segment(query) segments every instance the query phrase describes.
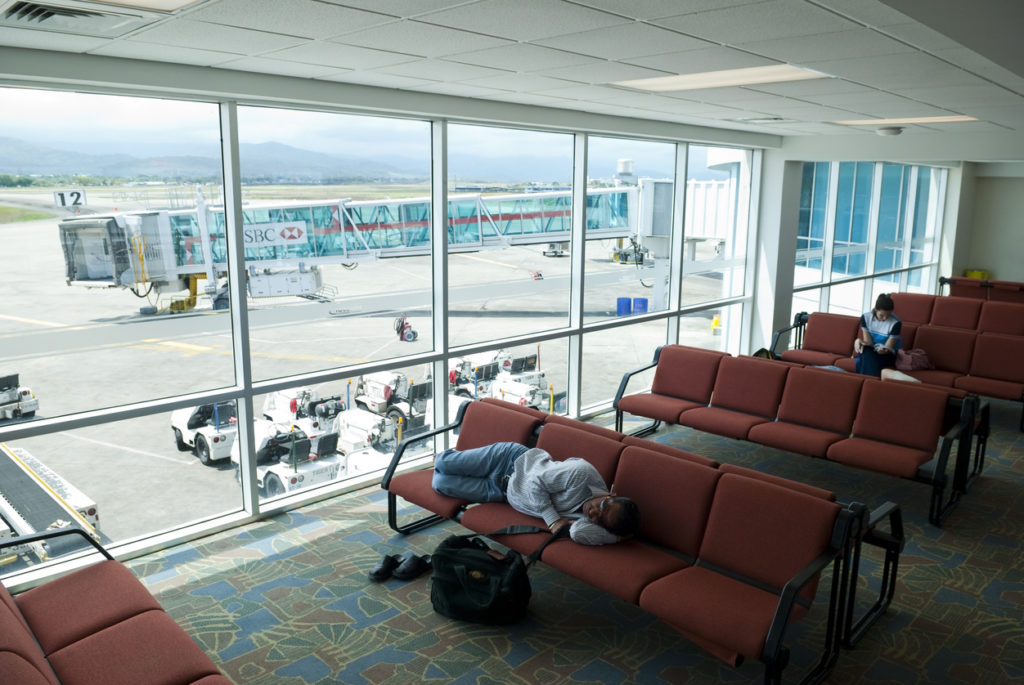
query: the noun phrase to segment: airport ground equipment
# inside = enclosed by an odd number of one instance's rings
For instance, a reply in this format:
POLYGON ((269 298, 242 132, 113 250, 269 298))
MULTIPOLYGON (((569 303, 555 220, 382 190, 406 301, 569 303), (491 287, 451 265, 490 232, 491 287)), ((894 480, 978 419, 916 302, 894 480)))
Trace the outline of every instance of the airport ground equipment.
MULTIPOLYGON (((81 491, 24 449, 0 443, 0 541, 61 528, 80 527, 99 542, 99 517, 97 504, 81 491)), ((32 542, 8 547, 0 557, 0 574, 45 561, 49 558, 88 547, 87 543, 80 538, 66 538, 57 540, 32 542)))
POLYGON ((325 435, 338 432, 338 415, 345 410, 345 403, 340 396, 321 397, 317 391, 306 387, 300 387, 278 391, 268 394, 264 402, 263 413, 264 418, 275 423, 295 426, 305 432, 311 441, 312 452, 317 452, 320 438, 325 435))
POLYGON ((171 426, 177 448, 181 451, 192 450, 199 460, 206 465, 229 458, 237 436, 237 419, 233 402, 223 402, 176 410, 171 415, 171 426))
MULTIPOLYGON (((338 432, 321 435, 315 451, 309 438, 300 428, 259 419, 254 422, 254 432, 257 445, 256 456, 257 485, 261 494, 266 497, 274 497, 337 479, 344 467, 344 457, 337 452, 338 432)), ((236 442, 230 454, 238 478, 239 452, 236 442)))
POLYGON ((0 419, 30 418, 34 416, 39 406, 39 401, 29 387, 20 385, 18 373, 6 376, 0 377, 0 419))

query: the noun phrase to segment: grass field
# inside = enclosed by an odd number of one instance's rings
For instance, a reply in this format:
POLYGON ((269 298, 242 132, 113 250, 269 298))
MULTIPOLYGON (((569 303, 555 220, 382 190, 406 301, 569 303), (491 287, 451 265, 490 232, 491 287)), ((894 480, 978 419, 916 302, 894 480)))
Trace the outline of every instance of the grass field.
POLYGON ((34 210, 10 207, 0 205, 0 224, 39 220, 52 217, 53 213, 34 210))

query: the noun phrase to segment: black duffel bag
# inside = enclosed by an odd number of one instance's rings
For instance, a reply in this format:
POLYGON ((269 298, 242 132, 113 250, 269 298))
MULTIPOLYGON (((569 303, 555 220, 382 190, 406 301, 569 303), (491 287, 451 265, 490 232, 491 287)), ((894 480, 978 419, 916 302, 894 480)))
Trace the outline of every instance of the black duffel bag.
MULTIPOLYGON (((431 556, 431 600, 434 610, 449 618, 487 624, 510 624, 525 617, 531 594, 531 587, 527 572, 529 566, 537 560, 546 545, 558 538, 568 534, 568 525, 556 536, 552 536, 526 559, 516 551, 501 552, 492 548, 482 540, 483 534, 453 535, 443 540, 431 556)), ((513 534, 547 532, 547 529, 533 526, 512 526, 485 535, 513 534)))

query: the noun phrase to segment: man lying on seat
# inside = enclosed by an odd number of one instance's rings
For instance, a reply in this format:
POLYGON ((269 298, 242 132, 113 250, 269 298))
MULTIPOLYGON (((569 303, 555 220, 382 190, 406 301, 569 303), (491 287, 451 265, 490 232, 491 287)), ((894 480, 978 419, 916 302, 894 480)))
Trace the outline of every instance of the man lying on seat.
POLYGON ((506 502, 519 512, 543 519, 553 534, 568 525, 571 539, 580 544, 599 545, 612 543, 635 534, 639 519, 638 507, 631 499, 610 494, 599 472, 584 459, 574 457, 560 461, 555 460, 546 451, 512 442, 503 442, 463 451, 448 449, 435 456, 432 486, 440 494, 476 502, 506 502))

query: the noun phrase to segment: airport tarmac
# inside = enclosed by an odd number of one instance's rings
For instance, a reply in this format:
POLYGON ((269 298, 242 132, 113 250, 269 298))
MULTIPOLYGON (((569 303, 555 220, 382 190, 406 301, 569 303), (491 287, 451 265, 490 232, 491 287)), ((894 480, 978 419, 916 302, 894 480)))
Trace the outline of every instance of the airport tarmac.
MULTIPOLYGON (((148 304, 164 310, 170 299, 138 298, 126 289, 67 286, 57 222, 53 219, 0 225, 0 270, 4 275, 0 305, 0 376, 16 372, 40 399, 37 419, 227 386, 233 383, 232 337, 228 312, 213 312, 206 297, 192 313, 143 315, 139 308, 148 304)), ((332 301, 317 302, 295 297, 248 300, 254 379, 269 379, 363 362, 391 359, 432 349, 430 311, 431 264, 428 257, 404 257, 364 263, 351 270, 339 265, 324 266, 324 281, 338 289, 332 301), (393 329, 394 318, 404 312, 419 334, 417 342, 401 342, 393 329)), ((192 454, 176 450, 167 413, 114 423, 70 430, 16 442, 98 502, 102 531, 112 540, 128 539, 240 508, 242 497, 229 462, 204 467, 192 454)), ((570 259, 543 257, 543 246, 523 246, 449 256, 450 344, 470 344, 561 328, 568 324, 570 259)), ((655 322, 584 336, 584 403, 612 397, 623 372, 648 362, 655 347, 664 341, 664 322, 655 322)), ((606 241, 588 243, 585 307, 588 320, 616 317, 619 297, 655 299, 634 265, 611 262, 606 241)), ((567 346, 562 340, 540 344, 541 367, 557 393, 565 390, 567 346)), ((683 319, 690 343, 713 347, 721 343, 711 328, 711 314, 683 319)), ((0 205, 39 206, 44 199, 0 194, 0 205)), ((343 379, 316 389, 323 395, 346 395, 352 389, 343 379)), ((512 350, 520 354, 538 350, 537 344, 512 350)), ((403 369, 419 381, 423 370, 403 369)))

